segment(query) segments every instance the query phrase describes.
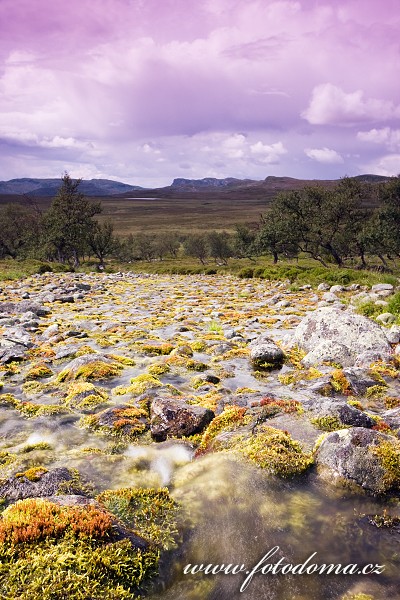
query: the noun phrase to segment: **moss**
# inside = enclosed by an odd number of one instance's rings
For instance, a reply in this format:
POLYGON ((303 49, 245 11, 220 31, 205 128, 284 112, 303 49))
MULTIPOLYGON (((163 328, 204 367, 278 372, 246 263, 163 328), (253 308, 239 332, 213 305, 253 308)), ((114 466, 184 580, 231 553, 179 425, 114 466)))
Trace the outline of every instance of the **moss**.
POLYGON ((92 354, 96 354, 96 351, 90 346, 86 344, 85 345, 78 349, 75 355, 78 357, 85 355, 92 354))
POLYGON ((155 342, 156 343, 147 342, 141 346, 141 350, 146 354, 151 355, 167 355, 171 353, 174 348, 173 344, 167 343, 168 342, 159 344, 155 342))
POLYGON ((109 397, 106 391, 96 387, 91 383, 83 381, 75 382, 69 386, 67 395, 63 400, 68 407, 80 410, 89 410, 107 402, 109 397))
POLYGON ((196 352, 204 352, 207 348, 206 342, 198 340, 197 341, 191 342, 189 344, 192 350, 196 352))
POLYGON ((113 526, 113 518, 107 511, 91 505, 66 507, 41 499, 26 499, 18 502, 5 510, 0 523, 0 536, 2 543, 0 550, 0 587, 4 598, 26 600, 39 597, 45 600, 64 598, 75 600, 86 598, 106 598, 110 600, 134 599, 142 582, 156 572, 160 551, 153 548, 141 551, 134 548, 128 539, 117 541, 113 526))
POLYGON ((116 388, 115 393, 120 394, 131 394, 135 396, 141 395, 147 391, 147 390, 162 387, 162 384, 159 379, 150 374, 145 373, 135 377, 130 380, 130 385, 125 388, 116 388))
POLYGON ((19 477, 24 477, 28 479, 28 480, 32 482, 36 482, 40 480, 43 475, 48 471, 47 469, 41 466, 37 467, 33 467, 29 469, 24 472, 18 472, 15 476, 21 478, 19 477))
POLYGON ((395 366, 379 361, 380 362, 373 363, 370 367, 370 373, 377 381, 379 383, 385 384, 385 379, 384 381, 383 376, 389 377, 395 379, 399 377, 399 373, 395 366))
POLYGON ((41 363, 42 364, 33 365, 28 371, 25 377, 26 382, 27 381, 39 379, 52 376, 53 372, 47 364, 41 363))
POLYGON ((371 450, 378 458, 385 473, 384 478, 385 485, 389 488, 400 488, 400 440, 393 438, 393 440, 387 440, 383 441, 376 447, 371 450))
POLYGON ((155 377, 158 377, 165 374, 170 372, 170 366, 166 363, 156 363, 158 364, 154 364, 149 367, 148 372, 149 374, 155 377))
POLYGON ((280 399, 272 397, 265 396, 261 400, 253 402, 251 406, 253 407, 262 407, 262 416, 266 418, 273 416, 278 413, 282 412, 289 413, 303 413, 304 411, 300 402, 296 400, 286 399, 280 399))
POLYGON ((135 366, 135 361, 131 358, 114 354, 107 354, 107 357, 116 362, 126 366, 135 366))
POLYGON ((176 525, 178 506, 171 497, 167 488, 154 489, 136 488, 124 488, 117 490, 108 490, 97 496, 97 500, 109 511, 115 515, 127 526, 133 529, 141 536, 151 540, 164 549, 175 548, 178 531, 176 525))
POLYGON ((247 408, 243 407, 232 406, 230 407, 226 407, 222 413, 213 419, 203 434, 198 450, 197 454, 201 454, 209 448, 211 443, 217 435, 218 435, 223 431, 233 431, 239 427, 250 423, 252 419, 251 415, 246 415, 247 408))
POLYGON ((374 596, 368 595, 370 594, 361 593, 358 593, 354 594, 347 594, 341 598, 343 599, 341 600, 374 600, 374 596))
POLYGON ((317 417, 311 419, 311 423, 317 427, 317 428, 327 432, 335 431, 336 430, 345 428, 346 426, 342 424, 340 420, 336 416, 332 416, 326 415, 328 416, 317 417))
POLYGON ((313 367, 306 370, 300 369, 294 370, 288 373, 284 374, 278 374, 278 380, 284 385, 289 385, 298 382, 302 380, 312 380, 323 376, 323 373, 317 369, 313 367))
POLYGON ((365 410, 364 409, 363 406, 360 401, 351 399, 349 399, 348 401, 347 399, 347 404, 361 411, 365 410))
POLYGON ((313 464, 314 460, 311 454, 304 453, 299 443, 291 438, 287 432, 275 429, 265 425, 261 425, 258 429, 257 433, 247 438, 241 435, 236 436, 229 444, 229 449, 237 452, 261 468, 266 470, 272 474, 287 478, 301 474, 305 471, 313 464))
POLYGON ((294 346, 294 347, 290 349, 286 353, 286 357, 285 362, 289 362, 297 368, 302 368, 302 362, 301 364, 302 359, 306 356, 306 352, 297 346, 294 346))
POLYGON ((368 388, 365 394, 367 398, 379 398, 383 396, 385 394, 387 387, 386 385, 376 385, 368 388))
POLYGON ((51 450, 51 447, 52 448, 50 444, 46 442, 38 442, 40 443, 33 444, 29 444, 23 447, 20 451, 20 452, 25 454, 30 452, 40 450, 38 451, 47 450, 51 450))
POLYGON ((90 429, 96 432, 119 437, 124 437, 132 441, 145 432, 148 428, 148 412, 142 409, 135 406, 115 409, 113 413, 112 418, 108 424, 102 424, 102 414, 90 415, 81 419, 78 424, 84 428, 90 429))
POLYGON ((188 360, 187 360, 185 365, 188 370, 197 371, 203 371, 208 369, 208 365, 200 361, 192 360, 194 359, 190 359, 188 360))
POLYGON ((22 391, 27 395, 35 395, 44 393, 52 387, 50 383, 38 382, 40 381, 32 380, 30 381, 26 381, 22 386, 22 391))
POLYGON ((11 464, 15 462, 17 457, 13 454, 10 453, 6 451, 0 451, 0 468, 2 468, 11 464))
POLYGON ((331 385, 335 391, 345 395, 351 395, 353 392, 351 386, 344 373, 341 369, 337 369, 332 372, 331 377, 331 385))
POLYGON ((171 352, 171 356, 192 357, 193 355, 193 350, 190 345, 186 344, 182 344, 184 345, 180 345, 177 347, 171 352))
POLYGON ((0 391, 4 386, 4 382, 0 380, 0 391))
POLYGON ((0 396, 0 405, 11 406, 27 417, 49 416, 64 413, 65 409, 64 407, 57 405, 36 404, 28 401, 21 401, 10 394, 4 394, 0 396))
POLYGON ((385 406, 387 409, 391 409, 396 408, 400 406, 400 399, 399 397, 385 396, 383 399, 385 406))
POLYGON ((122 368, 121 364, 117 363, 107 363, 93 359, 93 362, 80 366, 73 374, 67 369, 63 371, 58 375, 57 380, 58 382, 62 382, 66 380, 75 379, 75 380, 80 379, 86 380, 90 379, 95 380, 103 380, 120 375, 122 368))

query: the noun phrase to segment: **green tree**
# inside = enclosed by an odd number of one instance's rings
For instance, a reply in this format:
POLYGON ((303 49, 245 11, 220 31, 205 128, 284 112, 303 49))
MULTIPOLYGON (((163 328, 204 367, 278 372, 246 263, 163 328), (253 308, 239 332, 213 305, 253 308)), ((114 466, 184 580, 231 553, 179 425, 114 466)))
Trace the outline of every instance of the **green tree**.
POLYGON ((87 242, 90 249, 99 261, 99 266, 102 270, 105 265, 104 263, 105 259, 117 250, 118 244, 118 240, 113 236, 114 228, 112 222, 109 220, 101 224, 96 223, 94 227, 89 232, 87 242))
POLYGON ((233 255, 233 251, 230 245, 230 241, 228 233, 224 231, 224 232, 211 231, 207 235, 206 242, 208 246, 208 251, 210 256, 216 261, 226 265, 229 258, 233 255))
POLYGON ((205 235, 201 234, 189 234, 184 241, 184 251, 186 255, 197 259, 204 265, 208 256, 208 248, 206 239, 205 235))
POLYGON ((15 258, 25 256, 35 248, 41 225, 41 220, 40 216, 28 207, 13 203, 9 203, 0 207, 0 257, 8 257, 15 258))
POLYGON ((44 218, 44 239, 49 253, 54 256, 60 262, 64 263, 68 261, 77 266, 90 236, 96 228, 96 221, 92 218, 101 212, 100 202, 91 202, 79 191, 80 179, 74 181, 67 173, 63 176, 61 186, 44 218))

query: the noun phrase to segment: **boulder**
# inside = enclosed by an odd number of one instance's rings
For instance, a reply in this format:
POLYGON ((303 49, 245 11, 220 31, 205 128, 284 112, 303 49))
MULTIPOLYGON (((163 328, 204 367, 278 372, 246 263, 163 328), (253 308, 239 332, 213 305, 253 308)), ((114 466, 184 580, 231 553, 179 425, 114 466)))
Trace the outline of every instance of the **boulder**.
POLYGON ((150 430, 153 438, 159 442, 164 441, 171 436, 177 437, 188 436, 202 431, 211 421, 215 417, 214 412, 201 406, 190 405, 181 400, 177 400, 172 398, 164 398, 158 397, 152 401, 150 414, 151 414, 150 430))
MULTIPOLYGON (((377 323, 361 315, 334 307, 324 307, 316 310, 305 317, 295 330, 292 339, 292 343, 309 352, 304 359, 304 365, 319 364, 329 358, 345 367, 353 366, 362 353, 369 353, 384 360, 389 360, 391 348, 384 331, 377 323)), ((365 356, 365 361, 369 360, 370 354, 365 356)))
POLYGON ((349 429, 343 429, 329 433, 323 440, 316 453, 316 462, 322 469, 321 474, 330 477, 335 476, 354 483, 375 494, 382 494, 400 486, 400 442, 393 437, 374 430, 358 427, 349 429))
POLYGON ((25 498, 42 497, 47 497, 55 495, 62 490, 66 493, 83 495, 82 485, 76 475, 75 472, 65 467, 60 467, 49 470, 43 467, 34 467, 23 472, 15 474, 7 479, 0 481, 0 497, 4 498, 7 503, 12 503, 25 498))
POLYGON ((252 363, 255 368, 280 368, 284 361, 285 356, 283 351, 273 340, 266 336, 260 336, 254 340, 249 344, 250 350, 250 358, 252 363))

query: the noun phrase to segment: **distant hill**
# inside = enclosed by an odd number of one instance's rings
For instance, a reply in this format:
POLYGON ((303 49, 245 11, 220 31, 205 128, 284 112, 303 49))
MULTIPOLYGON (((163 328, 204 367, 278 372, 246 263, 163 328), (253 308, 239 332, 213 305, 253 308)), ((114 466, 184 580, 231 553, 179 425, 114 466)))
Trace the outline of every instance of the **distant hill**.
MULTIPOLYGON (((279 191, 296 190, 311 185, 320 185, 324 187, 334 187, 340 180, 305 180, 288 177, 267 176, 264 180, 259 180, 228 178, 221 179, 213 178, 205 178, 197 180, 192 179, 176 178, 170 186, 153 189, 146 189, 136 193, 129 192, 122 194, 122 196, 134 198, 139 196, 143 198, 197 198, 227 200, 271 200, 279 191)), ((389 178, 377 175, 366 174, 357 176, 356 179, 369 183, 376 183, 387 180, 389 178)))
MULTIPOLYGON (((13 195, 28 195, 40 197, 54 196, 60 187, 61 183, 61 179, 44 179, 20 178, 7 181, 0 181, 0 194, 13 195)), ((139 186, 133 186, 116 181, 104 179, 93 179, 89 180, 83 180, 80 185, 80 191, 88 196, 110 196, 119 195, 144 189, 139 186)))

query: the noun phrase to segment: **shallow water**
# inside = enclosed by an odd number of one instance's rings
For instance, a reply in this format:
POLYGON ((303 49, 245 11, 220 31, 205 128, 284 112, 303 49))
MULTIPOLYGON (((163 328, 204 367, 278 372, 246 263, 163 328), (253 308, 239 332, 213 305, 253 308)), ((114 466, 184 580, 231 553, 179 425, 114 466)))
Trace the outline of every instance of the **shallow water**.
MULTIPOLYGON (((173 442, 154 444, 148 434, 136 444, 121 445, 118 438, 96 434, 78 426, 79 413, 27 419, 11 408, 0 407, 0 449, 14 452, 18 458, 18 470, 34 465, 73 467, 94 484, 95 492, 122 487, 141 486, 149 487, 168 486, 173 496, 182 505, 181 538, 177 548, 163 557, 160 577, 145 594, 151 600, 229 600, 240 598, 251 600, 340 600, 346 591, 370 593, 374 600, 400 599, 399 576, 399 532, 373 527, 363 515, 388 513, 400 516, 397 500, 380 501, 318 482, 313 471, 300 481, 283 481, 266 475, 262 470, 237 461, 223 453, 195 459, 188 444, 173 442), (247 574, 229 575, 182 574, 186 564, 244 565, 244 570, 251 570, 275 545, 281 548, 272 559, 298 564, 316 552, 313 564, 385 564, 384 573, 374 576, 350 575, 256 575, 244 592, 239 591, 247 574), (23 453, 23 446, 46 441, 52 449, 23 453)), ((165 357, 143 355, 133 342, 150 337, 175 344, 205 340, 212 345, 230 343, 222 334, 210 340, 210 324, 214 322, 222 329, 235 328, 247 341, 266 331, 276 339, 285 337, 298 318, 291 308, 281 310, 281 315, 267 304, 267 298, 285 288, 256 281, 250 286, 245 282, 228 277, 203 280, 193 277, 163 276, 138 278, 122 283, 110 283, 104 292, 94 293, 75 306, 56 305, 42 328, 58 320, 63 331, 80 327, 90 337, 80 340, 73 338, 65 342, 90 346, 101 353, 114 353, 133 358, 136 365, 124 367, 121 375, 97 384, 110 392, 110 405, 123 404, 133 398, 112 393, 117 386, 127 386, 131 378, 146 372, 150 366, 164 361, 165 357), (123 332, 109 347, 100 345, 96 336, 105 335, 113 324, 120 326, 123 332), (190 332, 177 331, 185 320, 190 327, 190 332)), ((208 391, 220 392, 225 402, 238 402, 237 389, 246 388, 283 398, 307 399, 305 391, 282 385, 276 376, 287 368, 256 378, 247 357, 231 357, 213 353, 211 346, 204 352, 194 352, 193 359, 208 364, 206 372, 189 371, 180 367, 160 377, 161 384, 173 384, 185 397, 202 396, 208 391), (215 373, 222 379, 218 387, 193 388, 192 379, 215 373)), ((12 393, 19 399, 46 404, 62 403, 62 392, 27 395, 22 391, 23 373, 5 378, 2 393, 12 393)), ((293 293, 289 298, 302 315, 312 304, 306 293, 300 298, 293 293)), ((51 365, 56 376, 71 359, 67 358, 51 365)))

